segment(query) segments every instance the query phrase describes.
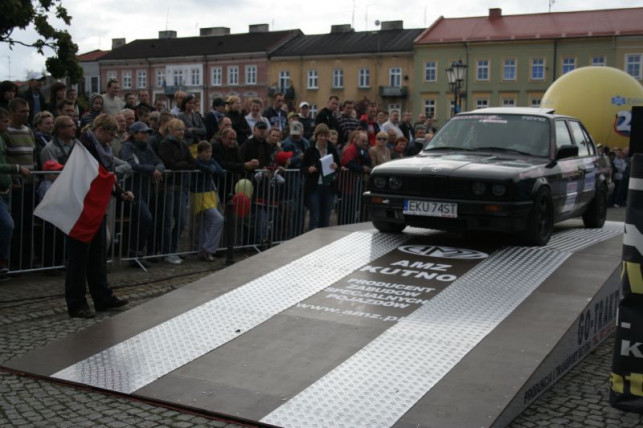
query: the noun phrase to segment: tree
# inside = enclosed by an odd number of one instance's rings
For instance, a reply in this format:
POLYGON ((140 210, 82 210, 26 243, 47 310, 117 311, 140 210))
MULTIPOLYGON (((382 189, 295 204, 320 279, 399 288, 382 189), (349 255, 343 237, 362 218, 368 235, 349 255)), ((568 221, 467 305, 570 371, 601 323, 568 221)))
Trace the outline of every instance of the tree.
POLYGON ((78 48, 67 31, 54 28, 49 22, 52 13, 57 18, 63 21, 68 27, 72 21, 66 9, 62 5, 62 0, 3 0, 2 12, 0 14, 0 42, 4 42, 12 46, 18 44, 23 46, 35 48, 39 54, 44 55, 44 48, 51 48, 55 54, 46 60, 46 67, 53 77, 58 78, 68 77, 72 83, 80 82, 83 73, 77 57, 78 48), (13 37, 13 33, 16 28, 23 30, 27 28, 32 23, 39 36, 36 41, 29 43, 18 40, 13 37))

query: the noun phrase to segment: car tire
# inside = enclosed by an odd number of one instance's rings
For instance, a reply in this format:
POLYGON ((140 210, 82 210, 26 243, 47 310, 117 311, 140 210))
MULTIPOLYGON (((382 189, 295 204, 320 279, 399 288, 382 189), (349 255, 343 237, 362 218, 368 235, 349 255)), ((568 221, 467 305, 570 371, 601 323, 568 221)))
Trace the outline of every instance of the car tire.
POLYGON ((605 185, 600 184, 593 199, 582 216, 584 225, 587 228, 602 228, 605 222, 607 214, 607 191, 605 185))
POLYGON ((527 227, 522 234, 522 239, 527 245, 540 246, 546 245, 549 241, 553 232, 553 205, 551 195, 548 188, 540 188, 536 194, 532 209, 529 215, 527 227))
POLYGON ((372 223, 377 230, 381 232, 388 233, 400 233, 405 229, 406 225, 403 223, 396 223, 383 221, 379 221, 373 220, 372 223))

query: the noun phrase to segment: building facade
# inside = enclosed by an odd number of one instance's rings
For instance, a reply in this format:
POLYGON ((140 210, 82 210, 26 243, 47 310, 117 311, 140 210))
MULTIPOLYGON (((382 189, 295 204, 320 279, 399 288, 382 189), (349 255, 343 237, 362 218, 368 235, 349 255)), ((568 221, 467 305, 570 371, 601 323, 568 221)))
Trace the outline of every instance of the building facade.
POLYGON ((105 85, 111 78, 119 81, 122 93, 148 91, 152 101, 163 99, 171 107, 175 91, 181 90, 196 94, 201 112, 207 112, 213 99, 217 97, 239 96, 245 101, 255 97, 266 99, 268 92, 268 60, 270 53, 302 32, 295 30, 269 32, 267 24, 251 25, 249 33, 229 34, 229 28, 202 28, 200 37, 177 38, 175 31, 161 31, 158 39, 137 40, 114 49, 100 59, 100 76, 105 85))
POLYGON ((461 94, 461 111, 494 106, 538 106, 548 87, 560 76, 579 67, 590 66, 610 66, 626 71, 638 80, 642 81, 643 39, 643 8, 503 16, 500 9, 491 9, 487 17, 446 19, 440 18, 419 36, 414 44, 415 74, 414 105, 418 107, 415 113, 424 112, 439 125, 453 115, 455 95, 448 82, 446 69, 458 60, 468 66, 461 94))
POLYGON ((275 91, 283 92, 293 108, 303 101, 309 102, 313 114, 326 105, 329 97, 333 95, 338 96, 340 101, 351 100, 357 103, 365 101, 377 103, 381 109, 412 109, 411 98, 413 78, 413 40, 423 31, 419 29, 403 29, 401 21, 382 22, 380 31, 364 32, 356 32, 348 25, 333 26, 330 33, 318 35, 301 35, 293 39, 272 54, 269 69, 269 79, 275 91))

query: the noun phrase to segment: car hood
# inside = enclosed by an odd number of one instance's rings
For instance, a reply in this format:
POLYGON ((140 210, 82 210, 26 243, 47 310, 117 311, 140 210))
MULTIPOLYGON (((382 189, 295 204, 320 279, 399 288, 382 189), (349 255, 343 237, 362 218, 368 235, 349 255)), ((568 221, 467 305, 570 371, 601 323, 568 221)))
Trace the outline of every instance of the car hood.
POLYGON ((410 158, 399 159, 380 165, 373 170, 373 174, 399 174, 403 175, 420 173, 430 175, 441 175, 457 177, 462 175, 468 177, 507 178, 532 169, 542 167, 547 163, 547 159, 537 157, 521 156, 513 156, 505 154, 481 153, 439 153, 423 154, 410 158))

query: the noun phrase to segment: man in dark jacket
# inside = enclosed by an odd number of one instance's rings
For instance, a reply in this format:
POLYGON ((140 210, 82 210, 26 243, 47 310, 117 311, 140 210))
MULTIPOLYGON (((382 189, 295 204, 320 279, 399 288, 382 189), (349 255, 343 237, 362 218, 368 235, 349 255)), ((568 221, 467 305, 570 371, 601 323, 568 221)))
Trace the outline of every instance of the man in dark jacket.
POLYGON ((262 114, 265 117, 269 120, 271 127, 274 127, 282 131, 284 130, 287 124, 287 112, 283 109, 284 97, 283 93, 275 93, 274 98, 273 105, 265 109, 262 114))
POLYGON ((28 87, 25 91, 20 93, 19 96, 27 101, 29 105, 29 109, 28 126, 32 125, 34 116, 38 113, 46 109, 46 101, 45 96, 40 92, 45 78, 42 73, 36 72, 30 72, 28 75, 28 87))
POLYGON ((334 130, 339 132, 337 121, 335 117, 335 113, 337 110, 339 103, 339 99, 336 95, 331 95, 328 100, 327 106, 321 109, 318 113, 315 119, 315 124, 317 125, 323 123, 327 125, 330 130, 334 130))

